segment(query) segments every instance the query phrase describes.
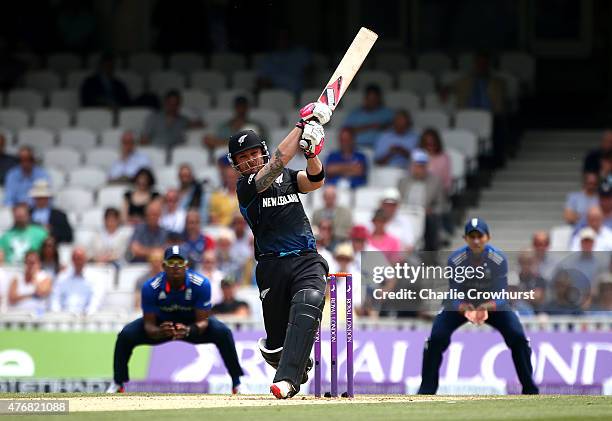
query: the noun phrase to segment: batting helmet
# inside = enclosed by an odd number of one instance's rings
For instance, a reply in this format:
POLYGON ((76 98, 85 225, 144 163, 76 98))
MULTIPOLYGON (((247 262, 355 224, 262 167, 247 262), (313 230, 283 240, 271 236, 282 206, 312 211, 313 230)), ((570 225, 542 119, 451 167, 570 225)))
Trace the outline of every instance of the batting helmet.
POLYGON ((264 162, 264 164, 268 162, 269 158, 269 154, 267 146, 264 140, 259 137, 259 135, 252 130, 243 130, 231 136, 229 142, 229 151, 227 155, 228 159, 234 168, 238 171, 237 164, 234 158, 238 154, 244 151, 255 148, 261 148, 264 162))

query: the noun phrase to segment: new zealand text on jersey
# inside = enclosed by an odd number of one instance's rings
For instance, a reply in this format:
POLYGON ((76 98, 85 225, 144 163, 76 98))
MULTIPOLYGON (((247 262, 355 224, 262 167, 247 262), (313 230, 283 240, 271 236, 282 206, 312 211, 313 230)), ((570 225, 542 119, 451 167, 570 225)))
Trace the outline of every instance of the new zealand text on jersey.
POLYGON ((297 203, 299 200, 298 195, 294 193, 295 194, 291 194, 275 197, 270 197, 262 198, 263 206, 264 207, 282 206, 293 202, 297 203))

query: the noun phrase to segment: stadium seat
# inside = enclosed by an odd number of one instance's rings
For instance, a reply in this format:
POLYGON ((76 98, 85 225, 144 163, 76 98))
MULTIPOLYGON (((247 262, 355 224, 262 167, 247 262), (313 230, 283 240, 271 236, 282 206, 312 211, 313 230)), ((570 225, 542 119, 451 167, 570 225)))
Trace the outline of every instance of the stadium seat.
POLYGON ((186 163, 190 164, 194 168, 199 168, 208 164, 208 150, 201 147, 180 146, 176 147, 172 150, 171 161, 171 165, 177 167, 181 164, 186 163))
POLYGON ((426 53, 420 54, 417 58, 416 69, 427 72, 436 76, 440 75, 444 72, 452 69, 452 61, 450 57, 444 53, 435 52, 426 53))
POLYGON ((472 131, 480 138, 486 140, 491 138, 492 132, 492 116, 490 112, 476 109, 462 109, 457 112, 455 116, 455 127, 472 131))
POLYGON ((384 190, 379 187, 362 187, 355 190, 355 199, 354 208, 359 209, 366 209, 375 210, 380 204, 380 202, 385 193, 384 190))
POLYGON ((97 142, 96 134, 92 130, 81 128, 76 128, 72 129, 68 129, 62 130, 59 134, 59 147, 73 149, 75 149, 80 152, 84 152, 95 147, 97 142))
POLYGON ((280 89, 264 89, 259 92, 258 101, 258 106, 261 108, 271 109, 279 112, 283 112, 287 110, 296 108, 294 95, 288 91, 280 89))
POLYGON ((77 111, 76 115, 75 126, 81 128, 86 128, 96 132, 102 132, 102 131, 113 127, 113 115, 111 111, 106 108, 85 108, 77 111))
POLYGON ((138 150, 149 157, 154 168, 166 165, 166 152, 164 149, 154 146, 139 146, 138 150))
POLYGON ((468 162, 469 170, 471 171, 476 169, 475 166, 477 164, 478 148, 478 140, 476 136, 473 132, 463 129, 447 129, 449 130, 444 130, 440 133, 444 147, 452 148, 462 153, 468 162))
MULTIPOLYGON (((350 189, 337 188, 337 203, 342 206, 348 207, 352 207, 352 193, 350 189)), ((307 195, 312 197, 312 209, 318 209, 324 207, 323 194, 324 189, 319 189, 312 192, 307 195)))
POLYGON ((233 111, 226 109, 213 109, 203 112, 203 119, 206 123, 206 125, 214 130, 221 124, 226 122, 228 120, 233 116, 233 111))
POLYGON ((45 151, 53 147, 55 143, 55 136, 51 130, 40 128, 27 128, 19 131, 17 137, 17 145, 28 145, 34 147, 38 151, 45 151))
POLYGON ((202 55, 195 52, 184 52, 178 53, 171 54, 168 61, 169 63, 169 69, 186 75, 194 71, 204 68, 204 58, 202 55))
POLYGON ((30 113, 32 113, 43 107, 44 98, 42 94, 32 89, 16 89, 8 92, 6 102, 6 106, 12 108, 20 108, 25 110, 30 113))
POLYGON ((0 127, 16 132, 16 131, 27 128, 29 125, 29 115, 24 109, 20 108, 5 108, 0 110, 0 127))
POLYGON ((152 110, 148 108, 124 108, 119 111, 118 118, 118 126, 126 130, 130 130, 135 132, 140 133, 144 130, 145 123, 147 118, 152 112, 152 110))
POLYGON ((131 71, 118 71, 114 73, 118 79, 124 83, 129 94, 133 99, 141 95, 145 91, 144 86, 144 78, 139 74, 135 72, 131 71))
POLYGON ((211 188, 213 189, 221 186, 221 181, 219 171, 216 166, 203 166, 196 170, 196 178, 201 182, 205 183, 207 188, 211 188))
POLYGON ((169 90, 183 90, 186 86, 186 79, 182 74, 174 71, 157 71, 151 73, 148 80, 149 85, 149 90, 163 98, 169 90))
POLYGON ((69 187, 81 187, 87 189, 96 190, 105 185, 106 183, 106 173, 97 167, 78 167, 68 171, 69 187))
POLYGON ((181 92, 182 98, 182 107, 188 109, 192 111, 200 111, 204 109, 210 109, 212 105, 212 99, 211 95, 202 91, 198 89, 186 89, 181 92))
POLYGON ((13 224, 13 220, 12 209, 8 207, 4 206, 0 206, 0 232, 4 232, 9 229, 10 229, 13 224))
POLYGON ((445 150, 449 157, 451 165, 451 175, 453 182, 451 193, 454 194, 459 193, 464 190, 465 186, 466 164, 466 159, 464 155, 459 151, 452 147, 447 147, 445 150))
POLYGON ((425 109, 428 110, 435 110, 442 111, 450 115, 454 115, 456 111, 456 98, 454 94, 450 94, 446 95, 444 102, 439 93, 433 92, 426 95, 424 99, 425 109))
MULTIPOLYGON (((74 231, 74 245, 83 247, 90 248, 97 233, 93 230, 82 229, 78 229, 74 231)), ((113 282, 110 279, 109 282, 113 282)))
POLYGON ((301 92, 299 100, 299 105, 297 106, 302 106, 314 101, 318 100, 319 97, 323 89, 319 88, 315 88, 313 89, 305 89, 301 92))
POLYGON ((72 53, 65 52, 61 53, 50 54, 47 58, 47 68, 52 71, 58 74, 62 75, 66 75, 68 72, 80 69, 81 67, 81 60, 79 56, 72 53))
POLYGON ((253 120, 262 124, 268 133, 272 130, 282 126, 282 122, 281 115, 277 112, 273 110, 257 108, 250 109, 249 117, 253 120))
POLYGON ((100 230, 104 225, 104 207, 96 207, 89 209, 85 210, 80 216, 80 224, 79 229, 94 230, 100 230))
POLYGON ((103 303, 103 308, 107 311, 125 312, 130 311, 134 308, 135 303, 134 299, 134 295, 135 295, 133 291, 111 291, 113 290, 105 292, 103 303))
POLYGON ((356 86, 359 90, 363 90, 367 85, 373 84, 377 85, 384 91, 393 89, 394 85, 393 81, 393 77, 387 71, 381 70, 366 70, 361 72, 357 74, 356 86))
POLYGON ((121 137, 125 130, 122 128, 113 128, 107 129, 102 131, 100 135, 101 141, 101 146, 106 147, 112 149, 119 149, 121 141, 121 137))
POLYGON ((448 128, 450 125, 450 119, 449 115, 441 111, 435 110, 424 110, 416 112, 412 115, 415 126, 422 129, 426 128, 431 127, 441 130, 448 128))
POLYGON ((70 126, 70 115, 66 110, 54 108, 39 109, 34 113, 33 126, 47 129, 57 131, 64 129, 70 126))
POLYGON ((127 59, 127 69, 128 69, 142 76, 147 76, 153 72, 162 70, 163 66, 163 61, 162 57, 158 54, 150 52, 132 53, 127 59))
POLYGON ((371 169, 370 174, 368 178, 368 187, 378 187, 382 188, 389 187, 396 187, 400 179, 407 175, 407 170, 399 168, 378 166, 373 166, 371 169))
POLYGON ((500 55, 499 60, 499 66, 500 70, 511 73, 519 78, 521 82, 526 83, 530 90, 533 89, 535 80, 536 64, 535 58, 529 54, 524 52, 505 52, 500 55))
POLYGON ((117 291, 123 291, 133 293, 136 283, 139 279, 147 274, 149 270, 149 265, 146 263, 137 264, 139 263, 132 263, 122 267, 118 274, 118 282, 117 291))
POLYGON ((251 70, 241 70, 233 73, 232 78, 232 88, 237 89, 242 89, 250 91, 254 91, 256 86, 256 82, 257 76, 256 72, 251 70))
POLYGON ((465 72, 453 70, 447 70, 442 73, 439 77, 438 82, 439 87, 451 87, 458 81, 466 76, 465 72))
POLYGON ((45 169, 49 175, 50 179, 51 187, 53 191, 58 191, 63 188, 66 184, 66 174, 62 169, 49 167, 45 169))
MULTIPOLYGON (((14 144, 14 137, 13 132, 9 129, 5 127, 2 127, 1 116, 0 119, 0 134, 4 137, 6 142, 5 147, 5 152, 9 153, 10 154, 16 153, 17 150, 14 144)), ((3 187, 0 183, 0 191, 3 187)), ((1 200, 0 203, 2 203, 1 200)))
MULTIPOLYGON (((278 128, 273 130, 268 133, 268 139, 266 139, 268 149, 270 153, 274 150, 287 135, 289 130, 286 128, 278 128)), ((327 139, 326 142, 327 144, 327 139)))
POLYGON ((66 85, 65 83, 66 88, 71 90, 80 91, 82 85, 85 79, 94 73, 90 70, 75 70, 69 72, 66 78, 66 85))
POLYGON ((210 60, 210 68, 214 70, 222 72, 226 74, 230 74, 235 71, 240 70, 246 69, 247 65, 245 56, 241 54, 235 53, 212 53, 210 60))
POLYGON ((24 83, 26 88, 33 89, 38 91, 44 94, 47 94, 54 90, 57 90, 61 88, 61 80, 59 76, 55 73, 51 71, 35 71, 27 73, 24 77, 24 83))
POLYGON ((568 251, 570 248, 570 243, 572 236, 573 228, 568 225, 560 225, 553 227, 550 231, 550 251, 568 251))
POLYGON ((213 95, 227 88, 227 78, 225 74, 217 71, 197 71, 190 74, 190 87, 193 89, 197 89, 213 95))
POLYGON ((113 163, 119 158, 119 153, 117 149, 112 149, 105 147, 100 147, 98 148, 93 148, 85 151, 84 156, 84 165, 91 167, 97 167, 105 171, 108 171, 113 163))
POLYGON ((155 173, 157 181, 157 185, 156 186, 159 191, 165 191, 170 188, 174 188, 178 187, 179 183, 178 174, 178 166, 171 165, 169 166, 155 167, 155 173))
MULTIPOLYGON (((91 191, 81 188, 72 188, 68 187, 60 190, 56 195, 56 206, 66 211, 76 211, 81 212, 92 207, 94 203, 93 193, 91 191)), ((92 242, 88 242, 84 245, 90 246, 92 242)), ((84 243, 76 243, 80 245, 84 243)))
POLYGON ((64 109, 70 113, 74 113, 78 109, 80 104, 79 93, 77 90, 68 89, 66 90, 57 90, 50 93, 49 100, 49 106, 52 108, 64 109))
POLYGON ((69 171, 74 168, 80 166, 81 162, 81 157, 80 153, 70 148, 56 147, 58 148, 49 149, 45 154, 43 160, 45 167, 52 167, 64 170, 65 171, 69 171))
POLYGON ((402 53, 397 53, 390 52, 386 53, 378 53, 374 58, 375 63, 375 67, 379 70, 383 70, 388 72, 395 73, 399 71, 409 70, 411 66, 410 59, 406 54, 402 53))
POLYGON ((124 193, 127 191, 128 187, 123 185, 112 185, 104 187, 98 190, 97 199, 97 204, 98 208, 104 209, 108 207, 114 207, 119 209, 123 206, 124 198, 124 193))
POLYGON ((409 90, 420 96, 422 96, 435 91, 435 78, 430 74, 423 71, 404 71, 399 73, 399 90, 409 90))
POLYGON ((233 89, 229 90, 225 90, 220 92, 216 95, 216 105, 218 109, 225 110, 233 109, 233 105, 235 100, 237 96, 243 96, 247 98, 251 106, 255 105, 254 101, 254 97, 252 93, 248 91, 239 89, 233 89))
POLYGON ((392 91, 384 94, 384 101, 385 105, 391 108, 398 109, 405 109, 413 113, 421 109, 421 100, 419 96, 410 91, 392 91))
POLYGON ((186 141, 185 146, 194 147, 202 147, 202 140, 206 133, 212 132, 210 129, 188 129, 185 135, 186 141))

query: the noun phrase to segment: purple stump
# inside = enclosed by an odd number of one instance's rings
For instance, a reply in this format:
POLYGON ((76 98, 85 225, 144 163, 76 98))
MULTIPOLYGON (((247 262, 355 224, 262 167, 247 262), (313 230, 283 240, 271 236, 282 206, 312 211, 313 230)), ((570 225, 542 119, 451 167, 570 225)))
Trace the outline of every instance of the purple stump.
POLYGON ((330 288, 330 331, 331 353, 331 397, 338 397, 338 383, 337 385, 338 377, 337 354, 337 290, 336 275, 330 275, 330 280, 329 284, 330 288))
POLYGON ((315 397, 321 397, 321 328, 320 323, 316 333, 314 347, 314 391, 315 397))
POLYGON ((352 291, 352 275, 346 275, 346 338, 347 344, 346 348, 347 376, 347 394, 350 398, 354 397, 353 382, 353 314, 352 291))

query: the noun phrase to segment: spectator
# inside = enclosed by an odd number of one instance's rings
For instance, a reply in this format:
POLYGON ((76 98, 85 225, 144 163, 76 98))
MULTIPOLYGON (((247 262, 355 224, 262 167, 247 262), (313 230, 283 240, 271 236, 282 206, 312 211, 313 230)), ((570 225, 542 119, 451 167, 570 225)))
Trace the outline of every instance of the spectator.
POLYGON ((288 28, 282 28, 277 30, 274 43, 275 49, 264 56, 257 67, 257 82, 258 88, 276 88, 288 90, 297 95, 302 91, 304 75, 311 62, 311 55, 306 49, 291 45, 291 35, 288 28))
POLYGON ((257 121, 250 119, 249 114, 249 110, 250 106, 247 98, 243 96, 239 96, 234 99, 234 115, 228 120, 220 125, 214 134, 208 134, 203 137, 203 145, 213 150, 218 147, 227 148, 228 142, 230 136, 242 130, 252 130, 259 134, 261 138, 266 139, 267 137, 262 125, 257 121))
POLYGON ((232 248, 235 241, 234 231, 229 228, 224 227, 219 230, 216 239, 215 248, 217 256, 217 264, 220 270, 226 275, 234 279, 242 279, 242 263, 232 252, 232 248))
POLYGON ((181 102, 181 98, 180 93, 176 90, 171 90, 165 96, 163 110, 159 112, 151 114, 146 120, 142 137, 142 143, 162 147, 169 149, 185 142, 185 131, 190 128, 199 125, 196 123, 192 124, 188 119, 180 114, 181 102))
POLYGON ((432 128, 427 128, 422 134, 420 140, 419 147, 428 154, 428 172, 438 177, 441 181, 447 194, 451 193, 452 183, 452 169, 450 157, 448 155, 444 150, 443 143, 437 130, 432 128))
POLYGON ((412 162, 410 168, 410 174, 400 180, 398 185, 403 204, 424 207, 426 216, 425 222, 424 247, 425 251, 435 251, 439 249, 439 234, 441 222, 441 215, 446 209, 446 198, 443 186, 439 178, 427 171, 428 155, 424 152, 420 150, 414 150, 412 156, 412 162))
POLYGON ((54 236, 49 236, 44 240, 39 253, 39 257, 41 270, 49 274, 54 279, 65 267, 60 263, 58 246, 54 236))
POLYGON ((208 218, 208 196, 204 190, 202 183, 198 182, 195 178, 192 167, 188 164, 180 164, 178 176, 180 184, 179 189, 179 193, 180 207, 185 210, 196 209, 200 212, 200 216, 203 222, 207 224, 208 218))
POLYGON ((361 252, 369 250, 368 243, 368 239, 370 235, 367 227, 360 225, 355 225, 351 230, 350 234, 351 244, 353 249, 354 255, 354 263, 357 268, 361 269, 361 252))
POLYGON ((42 270, 41 267, 38 253, 34 251, 28 251, 25 256, 24 261, 25 265, 23 274, 19 273, 13 279, 10 285, 8 296, 10 305, 13 309, 26 310, 41 314, 48 308, 48 298, 51 292, 52 280, 50 275, 42 270))
POLYGON ((328 184, 336 185, 341 180, 347 180, 351 188, 356 188, 367 184, 368 161, 366 156, 362 153, 355 150, 355 144, 353 131, 349 129, 345 128, 339 131, 339 137, 340 149, 336 151, 331 152, 325 162, 326 172, 327 173, 326 180, 328 184))
POLYGON ((95 236, 92 245, 92 258, 96 263, 100 263, 120 265, 124 261, 130 239, 132 235, 132 228, 121 224, 120 214, 118 209, 110 207, 105 209, 104 216, 103 227, 95 236))
POLYGON ((122 210, 123 214, 122 219, 133 225, 141 222, 144 216, 146 206, 159 197, 159 193, 154 188, 156 181, 154 176, 151 170, 147 168, 143 168, 137 172, 132 181, 133 185, 133 189, 124 193, 124 202, 122 210))
POLYGON ((316 240, 317 252, 328 262, 332 261, 333 259, 332 251, 334 246, 332 242, 333 236, 333 224, 331 220, 326 219, 322 219, 316 226, 314 232, 316 240))
POLYGON ((573 225, 577 223, 586 213, 588 209, 598 204, 598 191, 599 179, 597 173, 587 173, 589 172, 583 174, 583 187, 581 191, 573 192, 569 193, 567 196, 564 213, 564 218, 567 223, 573 225))
POLYGON ((103 54, 100 59, 97 72, 83 81, 80 94, 82 107, 105 107, 116 108, 125 107, 130 105, 130 99, 128 91, 124 83, 114 75, 114 59, 112 55, 108 54, 103 54))
POLYGON ((19 160, 16 156, 5 153, 6 142, 6 138, 4 134, 0 133, 0 184, 4 186, 6 176, 9 171, 14 167, 19 164, 19 160))
POLYGON ((612 151, 606 151, 602 156, 600 160, 600 169, 598 174, 601 179, 605 179, 612 176, 612 151))
POLYGON ((599 283, 597 296, 598 298, 597 303, 594 309, 601 315, 608 317, 612 316, 612 277, 608 276, 607 281, 599 283))
POLYGON ((247 303, 236 298, 236 281, 230 277, 226 277, 221 281, 222 301, 212 307, 212 314, 218 315, 231 316, 237 318, 248 318, 250 315, 250 309, 247 303))
POLYGON ((532 245, 534 252, 535 263, 537 268, 537 272, 548 282, 551 282, 559 260, 555 258, 553 254, 549 252, 550 242, 550 238, 548 232, 544 231, 537 231, 533 234, 532 241, 532 245))
POLYGON ((164 248, 157 248, 152 250, 149 256, 148 261, 149 265, 148 272, 139 278, 138 279, 135 284, 134 295, 134 310, 139 311, 141 308, 141 291, 143 286, 147 281, 163 271, 164 252, 164 248))
POLYGON ((332 242, 335 243, 346 241, 349 236, 349 232, 353 224, 352 221, 352 214, 351 210, 344 206, 337 205, 337 194, 336 187, 333 185, 324 186, 323 195, 324 207, 313 212, 312 222, 314 225, 318 225, 320 221, 324 219, 332 221, 333 229, 332 238, 332 242))
POLYGON ((380 204, 380 209, 382 209, 387 220, 387 230, 393 233, 396 237, 400 239, 402 246, 402 250, 410 252, 415 248, 416 243, 419 239, 415 238, 415 234, 412 220, 405 214, 399 213, 399 205, 401 198, 399 191, 395 188, 386 188, 380 204))
POLYGON ((171 188, 167 190, 164 199, 164 204, 162 216, 160 222, 161 227, 165 229, 166 231, 176 233, 183 233, 185 226, 186 211, 179 206, 179 193, 177 189, 171 188))
POLYGON ((211 287, 211 301, 213 305, 220 303, 223 299, 223 295, 221 289, 221 281, 225 278, 225 274, 217 268, 217 261, 216 254, 214 250, 209 249, 204 251, 202 258, 202 268, 201 273, 209 279, 211 287))
POLYGON ((160 219, 162 211, 160 201, 155 201, 146 206, 145 219, 143 223, 138 224, 135 228, 129 244, 129 256, 128 260, 131 262, 146 262, 149 255, 153 249, 166 247, 168 236, 168 232, 160 226, 160 219))
POLYGON ((48 180, 40 179, 35 181, 33 186, 29 193, 30 198, 34 201, 34 206, 30 209, 32 222, 45 227, 49 234, 55 238, 58 243, 71 243, 73 240, 73 230, 68 220, 67 216, 63 211, 51 206, 51 202, 52 194, 50 190, 48 180))
POLYGON ((204 251, 214 249, 215 245, 212 239, 202 233, 202 229, 200 215, 197 211, 192 209, 187 212, 186 217, 184 237, 182 245, 182 249, 189 259, 190 268, 194 270, 199 270, 200 264, 201 266, 204 251))
POLYGON ((383 105, 382 94, 380 87, 378 85, 370 84, 365 89, 364 101, 362 106, 352 111, 347 117, 342 127, 351 128, 356 136, 357 145, 361 147, 374 147, 377 140, 381 132, 391 125, 394 118, 394 114, 392 110, 383 105))
POLYGON ((585 158, 583 166, 583 172, 588 173, 594 173, 599 175, 601 172, 601 162, 604 157, 608 152, 612 152, 612 129, 606 129, 602 136, 600 147, 596 149, 590 151, 585 158))
POLYGON ((31 206, 33 203, 28 194, 35 181, 39 179, 44 179, 50 182, 50 178, 45 169, 35 164, 34 150, 28 146, 21 146, 18 152, 19 165, 10 169, 6 175, 4 187, 4 205, 11 207, 19 203, 26 203, 31 206))
POLYGON ((355 264, 354 260, 355 254, 352 245, 348 242, 337 244, 334 250, 334 259, 330 262, 330 273, 351 273, 353 276, 353 284, 356 285, 360 279, 360 270, 355 264))
POLYGON ((216 225, 230 226, 234 215, 239 209, 236 191, 238 177, 238 173, 229 163, 224 156, 218 162, 218 168, 220 173, 220 177, 222 181, 222 187, 212 193, 209 202, 209 224, 216 225))
POLYGON ((405 169, 409 162, 412 150, 417 146, 418 138, 417 134, 414 130, 411 116, 407 110, 398 110, 395 114, 391 129, 384 132, 378 137, 375 146, 375 162, 379 165, 386 165, 405 169))
POLYGON ((524 249, 519 254, 518 259, 519 271, 509 275, 509 277, 516 277, 516 290, 524 292, 534 291, 534 300, 525 300, 518 304, 518 309, 528 310, 532 313, 540 310, 545 302, 546 282, 542 276, 538 272, 538 266, 533 249, 524 249))
MULTIPOLYGON (((586 215, 587 227, 591 227, 595 234, 593 250, 596 251, 612 251, 612 230, 604 225, 603 226, 604 219, 603 212, 599 206, 594 206, 589 209, 586 215)), ((573 237, 570 243, 570 251, 577 251, 581 250, 581 234, 583 227, 573 237)))
POLYGON ((121 137, 121 145, 120 156, 117 161, 113 162, 110 169, 108 178, 110 182, 124 183, 133 180, 135 176, 141 169, 152 167, 152 163, 149 157, 143 153, 136 150, 136 139, 134 133, 130 131, 125 131, 121 137))
POLYGON ((26 253, 31 250, 38 252, 41 248, 44 241, 48 235, 47 231, 39 225, 32 224, 30 220, 30 214, 26 203, 19 203, 13 209, 13 217, 14 225, 0 237, 0 248, 4 252, 4 262, 16 264, 22 263, 26 253))
POLYGON ((389 261, 393 263, 398 262, 401 257, 402 247, 400 240, 395 236, 388 233, 387 229, 388 217, 383 209, 379 208, 375 212, 372 219, 373 229, 368 241, 370 247, 383 253, 389 261))
POLYGON ((86 274, 85 265, 87 261, 87 255, 85 249, 81 247, 76 247, 72 253, 72 267, 66 270, 59 275, 52 291, 51 300, 51 310, 56 312, 61 311, 90 314, 94 313, 99 309, 103 296, 103 290, 93 286, 92 279, 86 274))
MULTIPOLYGON (((610 177, 605 179, 600 183, 598 191, 599 207, 603 215, 603 225, 612 230, 612 177, 610 177)), ((574 235, 582 228, 587 226, 587 215, 583 215, 574 227, 574 235)))
MULTIPOLYGON (((591 227, 582 228, 578 235, 579 241, 579 253, 573 253, 561 263, 561 267, 569 271, 577 272, 581 275, 580 280, 584 279, 589 284, 580 285, 580 289, 585 290, 589 289, 594 284, 596 279, 599 274, 607 269, 608 261, 601 261, 602 256, 594 253, 596 243, 598 236, 597 232, 591 227)), ((609 259, 609 255, 605 255, 606 259, 609 259)), ((577 287, 578 285, 573 285, 577 287)))
POLYGON ((474 108, 488 110, 495 114, 504 114, 506 102, 505 84, 502 80, 494 76, 491 71, 489 54, 484 53, 479 53, 474 58, 474 66, 471 74, 458 80, 453 87, 457 102, 457 108, 474 108))
POLYGON ((560 270, 555 275, 553 282, 553 290, 551 300, 546 305, 545 309, 547 314, 556 315, 579 315, 583 314, 582 305, 583 301, 578 290, 574 287, 571 273, 567 270, 560 270))
MULTIPOLYGON (((233 256, 239 263, 244 273, 248 269, 244 266, 248 264, 246 263, 252 262, 254 258, 253 237, 251 231, 247 227, 246 220, 238 213, 234 215, 232 223, 232 231, 233 229, 235 239, 233 243, 230 251, 233 256)), ((242 278, 238 278, 239 281, 242 278)))

